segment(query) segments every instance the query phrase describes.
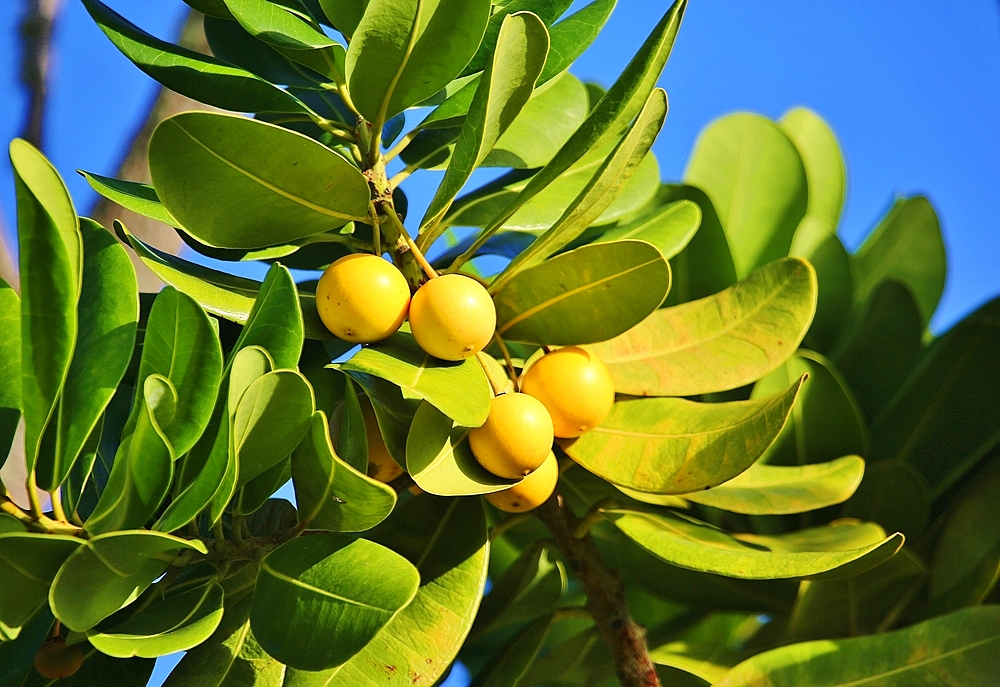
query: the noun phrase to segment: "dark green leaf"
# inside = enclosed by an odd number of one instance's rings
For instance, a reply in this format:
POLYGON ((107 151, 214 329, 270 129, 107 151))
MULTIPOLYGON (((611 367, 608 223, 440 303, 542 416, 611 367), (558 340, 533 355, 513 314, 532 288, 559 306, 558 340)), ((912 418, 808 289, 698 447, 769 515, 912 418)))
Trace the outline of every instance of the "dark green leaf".
POLYGON ((25 677, 33 672, 32 665, 34 657, 48 635, 54 619, 48 608, 43 608, 35 616, 31 622, 23 628, 17 639, 0 642, 0 687, 23 687, 25 677))
POLYGON ((844 505, 841 515, 878 523, 888 531, 901 531, 908 537, 915 537, 922 532, 928 521, 931 501, 926 480, 913 468, 901 461, 884 461, 868 464, 862 481, 855 493, 844 505))
POLYGON ((485 31, 482 41, 474 55, 462 72, 463 76, 484 70, 495 50, 502 25, 505 19, 512 14, 522 12, 530 12, 538 16, 547 27, 551 25, 572 5, 571 0, 503 0, 494 3, 493 12, 485 31))
POLYGON ((324 13, 336 29, 342 33, 349 41, 352 37, 370 1, 371 0, 318 0, 324 13))
POLYGON ((402 467, 406 465, 406 447, 409 430, 417 409, 421 404, 420 400, 408 396, 404 396, 400 387, 389 381, 365 373, 353 372, 349 376, 362 387, 373 406, 380 433, 392 458, 402 467))
POLYGON ((494 582, 493 587, 482 603, 473 631, 473 635, 481 635, 538 618, 556 607, 567 588, 567 575, 562 563, 554 558, 551 552, 544 546, 530 546, 494 582))
POLYGON ((70 677, 59 680, 47 679, 33 671, 23 683, 19 683, 17 687, 93 687, 97 685, 113 685, 117 687, 146 687, 156 664, 154 660, 136 658, 123 660, 107 656, 90 647, 85 653, 85 659, 80 669, 70 677))
POLYGON ((549 56, 542 74, 539 78, 540 83, 544 83, 565 70, 591 45, 601 31, 616 5, 617 0, 596 0, 551 26, 549 30, 550 40, 549 56))
POLYGON ((301 67, 250 34, 238 22, 207 16, 204 21, 205 35, 213 55, 233 65, 243 68, 269 82, 294 87, 307 88, 316 88, 318 83, 326 80, 323 76, 301 67))
POLYGON ((295 369, 301 354, 303 343, 303 316, 296 286, 288 270, 279 264, 274 264, 270 268, 256 296, 254 304, 247 318, 240 336, 230 354, 230 358, 245 346, 259 345, 269 353, 275 368, 295 369))
POLYGON ((9 641, 17 638, 23 629, 47 604, 49 588, 60 567, 69 556, 84 542, 80 539, 68 536, 22 532, 0 533, 0 641, 9 641))
POLYGON ((152 186, 146 184, 108 177, 84 171, 78 170, 96 192, 105 198, 128 210, 171 226, 176 226, 180 224, 166 210, 160 202, 155 190, 152 186))
POLYGON ((0 339, 0 468, 4 464, 10 451, 21 415, 21 371, 20 300, 16 292, 7 282, 0 278, 0 331, 5 332, 0 339))
POLYGON ((517 687, 539 653, 549 633, 553 618, 550 614, 542 617, 521 631, 495 654, 472 683, 472 687, 517 687))
POLYGON ((789 255, 805 258, 813 265, 817 272, 818 290, 816 314, 806 340, 809 345, 823 352, 830 350, 846 327, 853 303, 853 282, 850 257, 837 235, 829 230, 818 220, 808 215, 800 223, 793 237, 789 255))
POLYGON ((245 30, 257 38, 275 47, 293 50, 309 50, 329 47, 336 44, 334 40, 326 36, 315 23, 304 18, 302 10, 296 11, 289 7, 290 3, 275 2, 270 0, 224 0, 229 11, 245 30))

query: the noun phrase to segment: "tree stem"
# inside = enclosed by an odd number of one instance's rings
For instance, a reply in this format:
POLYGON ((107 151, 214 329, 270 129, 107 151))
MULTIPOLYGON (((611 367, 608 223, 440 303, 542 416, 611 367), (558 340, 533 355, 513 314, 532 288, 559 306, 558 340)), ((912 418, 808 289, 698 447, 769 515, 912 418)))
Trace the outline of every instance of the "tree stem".
POLYGON ((534 512, 551 532, 558 548, 572 571, 579 577, 587 597, 586 607, 611 650, 618 679, 624 687, 660 687, 660 681, 648 654, 644 628, 635 622, 630 615, 625 598, 623 585, 619 577, 607 569, 590 535, 578 538, 574 535, 579 521, 564 503, 558 491, 534 512))

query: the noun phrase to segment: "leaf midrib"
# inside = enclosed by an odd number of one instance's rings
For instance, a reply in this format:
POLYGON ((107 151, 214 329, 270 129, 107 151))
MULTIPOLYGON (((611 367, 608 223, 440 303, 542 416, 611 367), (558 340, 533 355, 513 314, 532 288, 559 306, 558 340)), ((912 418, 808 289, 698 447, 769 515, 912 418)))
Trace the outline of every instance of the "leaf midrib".
POLYGON ((358 600, 348 598, 301 581, 279 572, 267 564, 266 558, 259 563, 260 569, 266 571, 275 578, 309 591, 322 595, 349 605, 365 608, 389 614, 391 615, 396 610, 383 608, 371 605, 358 600))

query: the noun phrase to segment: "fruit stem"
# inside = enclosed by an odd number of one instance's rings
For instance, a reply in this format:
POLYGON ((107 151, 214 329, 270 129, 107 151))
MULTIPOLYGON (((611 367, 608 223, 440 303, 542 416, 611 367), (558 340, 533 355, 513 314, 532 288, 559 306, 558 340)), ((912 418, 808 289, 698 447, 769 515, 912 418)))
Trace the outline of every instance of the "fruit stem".
POLYGON ((516 391, 520 391, 517 375, 509 350, 499 334, 495 332, 494 335, 494 339, 500 349, 504 359, 508 373, 516 391))
POLYGON ((68 524, 68 520, 62 505, 60 489, 58 488, 53 491, 49 492, 52 506, 52 512, 57 522, 68 524))
POLYGON ((534 512, 550 531, 568 566, 580 579, 587 598, 586 607, 611 650, 617 677, 624 687, 660 687, 661 683, 648 653, 644 628, 634 621, 630 615, 620 577, 607 569, 589 532, 579 539, 575 536, 578 520, 565 504, 558 490, 534 512))
POLYGON ((505 385, 494 378, 494 374, 491 373, 491 368, 484 360, 483 356, 488 355, 481 351, 476 354, 476 358, 485 374, 493 391, 494 396, 500 395, 505 385))
POLYGON ((377 212, 373 203, 369 202, 369 217, 371 222, 373 237, 373 251, 376 256, 381 256, 382 252, 381 239, 381 228, 377 212))
POLYGON ((411 238, 400 219, 393 206, 383 207, 386 216, 399 234, 403 238, 417 262, 429 279, 436 278, 438 275, 411 238))

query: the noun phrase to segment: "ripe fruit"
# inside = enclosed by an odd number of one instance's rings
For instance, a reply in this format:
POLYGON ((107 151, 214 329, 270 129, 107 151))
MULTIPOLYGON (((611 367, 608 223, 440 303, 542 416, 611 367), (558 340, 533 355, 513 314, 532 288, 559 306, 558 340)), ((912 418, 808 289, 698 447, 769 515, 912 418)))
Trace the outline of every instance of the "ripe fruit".
POLYGON ((554 491, 558 478, 558 463, 554 454, 550 451, 541 466, 526 477, 519 483, 503 491, 487 494, 486 498, 494 506, 502 511, 514 513, 526 512, 538 507, 548 499, 554 491))
POLYGON ((451 361, 463 360, 481 351, 491 341, 496 325, 496 310, 489 293, 480 283, 464 275, 449 274, 430 280, 418 289, 412 300, 409 315, 411 330, 417 342, 424 351, 438 358, 451 361))
POLYGON ((39 674, 48 679, 62 679, 70 676, 77 672, 83 663, 84 657, 83 651, 79 645, 67 646, 62 638, 56 637, 45 642, 34 657, 34 667, 39 674))
POLYGON ((542 401, 552 417, 555 437, 563 438, 577 437, 599 425, 611 411, 614 401, 614 385, 607 367, 594 353, 575 346, 568 346, 544 355, 533 364, 524 375, 521 385, 521 391, 542 401))
POLYGON ((469 444, 476 460, 488 471, 497 476, 509 479, 515 479, 528 475, 542 464, 551 449, 553 438, 553 428, 552 421, 544 405, 533 397, 519 393, 508 393, 493 397, 487 421, 480 427, 471 429, 469 433, 469 444))
POLYGON ((317 285, 316 302, 319 315, 325 326, 338 338, 355 343, 372 343, 386 338, 399 328, 406 316, 410 300, 409 288, 403 275, 391 264, 380 257, 369 254, 353 254, 338 259, 325 270, 317 285))
POLYGON ((386 484, 400 476, 404 471, 391 456, 380 432, 372 404, 367 397, 361 397, 360 401, 365 427, 368 448, 369 460, 367 475, 386 484))

